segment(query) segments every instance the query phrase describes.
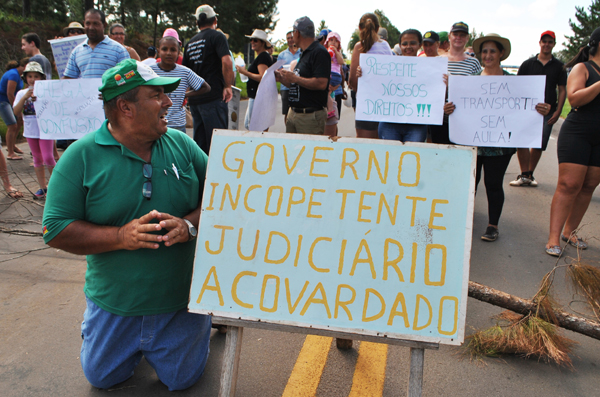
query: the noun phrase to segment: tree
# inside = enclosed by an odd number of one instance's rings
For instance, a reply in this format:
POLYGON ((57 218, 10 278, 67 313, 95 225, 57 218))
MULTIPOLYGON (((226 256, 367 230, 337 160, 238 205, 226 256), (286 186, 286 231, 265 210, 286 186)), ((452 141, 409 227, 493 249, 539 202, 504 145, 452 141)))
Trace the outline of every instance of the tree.
POLYGON ((477 39, 481 37, 483 37, 486 35, 482 32, 481 32, 478 34, 474 28, 471 33, 469 35, 469 39, 466 45, 466 47, 468 47, 473 46, 473 42, 477 39))
POLYGON ((578 53, 581 47, 587 45, 590 36, 594 29, 600 26, 600 0, 592 0, 592 4, 588 8, 589 12, 583 7, 575 7, 576 11, 575 17, 577 21, 569 20, 569 24, 574 34, 571 36, 564 36, 568 40, 563 43, 565 50, 561 51, 561 58, 566 59, 570 59, 578 53))
POLYGON ((389 46, 393 48, 397 44, 399 43, 400 39, 400 35, 401 33, 398 28, 395 27, 387 17, 382 10, 377 9, 373 12, 378 16, 380 27, 385 28, 388 33, 388 40, 389 46))
POLYGON ((324 29, 328 29, 328 27, 325 21, 326 20, 321 20, 319 27, 316 29, 315 36, 318 36, 320 32, 324 29))

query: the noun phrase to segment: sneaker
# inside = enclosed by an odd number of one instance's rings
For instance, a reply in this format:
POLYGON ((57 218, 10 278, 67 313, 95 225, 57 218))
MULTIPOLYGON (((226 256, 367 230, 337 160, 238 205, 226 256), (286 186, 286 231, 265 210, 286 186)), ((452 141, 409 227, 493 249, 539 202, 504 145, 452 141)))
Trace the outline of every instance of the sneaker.
POLYGON ((530 182, 529 186, 533 187, 537 187, 538 185, 538 183, 533 176, 533 174, 530 178, 530 182))
POLYGON ((499 230, 496 228, 492 226, 488 226, 484 235, 481 236, 481 239, 485 241, 492 242, 496 240, 498 238, 499 234, 499 230))
MULTIPOLYGON (((518 176, 515 180, 510 182, 510 186, 527 186, 531 185, 532 181, 533 180, 528 177, 523 175, 518 175, 518 176)), ((536 185, 537 187, 537 183, 536 181, 536 185)))
POLYGON ((34 193, 34 198, 40 199, 45 197, 46 194, 44 190, 42 189, 40 189, 34 193))

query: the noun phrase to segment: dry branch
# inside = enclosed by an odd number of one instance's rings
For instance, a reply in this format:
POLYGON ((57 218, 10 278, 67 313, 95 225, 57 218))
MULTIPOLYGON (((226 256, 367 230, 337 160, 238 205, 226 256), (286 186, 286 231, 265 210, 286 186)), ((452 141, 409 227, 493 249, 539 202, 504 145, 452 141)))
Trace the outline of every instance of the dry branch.
POLYGON ((600 340, 600 324, 578 316, 573 315, 564 311, 556 309, 552 310, 552 313, 548 313, 548 306, 544 305, 539 306, 534 302, 511 295, 475 282, 470 281, 468 295, 473 298, 504 308, 523 315, 533 314, 545 320, 552 322, 561 327, 593 338, 600 340))

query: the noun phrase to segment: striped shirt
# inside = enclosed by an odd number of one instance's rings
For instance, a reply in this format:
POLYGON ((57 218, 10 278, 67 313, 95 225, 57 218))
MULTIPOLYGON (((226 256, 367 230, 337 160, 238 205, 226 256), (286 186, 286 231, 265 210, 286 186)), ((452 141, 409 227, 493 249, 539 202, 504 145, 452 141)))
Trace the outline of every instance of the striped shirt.
POLYGON ((93 50, 88 44, 88 38, 83 42, 74 48, 68 60, 64 75, 65 77, 74 78, 101 78, 104 72, 117 64, 123 60, 130 58, 129 53, 122 45, 106 36, 93 50))
POLYGON ((158 63, 149 66, 160 76, 176 78, 181 78, 180 83, 176 90, 168 94, 167 93, 173 104, 169 109, 167 116, 168 123, 168 127, 180 127, 186 125, 186 116, 185 109, 183 106, 186 91, 190 88, 193 90, 199 90, 205 82, 205 80, 190 69, 182 65, 176 64, 174 69, 170 71, 166 71, 160 68, 158 63))
POLYGON ((481 66, 479 62, 476 58, 472 57, 468 57, 464 60, 460 61, 448 61, 448 73, 451 75, 456 75, 465 76, 474 75, 478 73, 482 70, 481 66))

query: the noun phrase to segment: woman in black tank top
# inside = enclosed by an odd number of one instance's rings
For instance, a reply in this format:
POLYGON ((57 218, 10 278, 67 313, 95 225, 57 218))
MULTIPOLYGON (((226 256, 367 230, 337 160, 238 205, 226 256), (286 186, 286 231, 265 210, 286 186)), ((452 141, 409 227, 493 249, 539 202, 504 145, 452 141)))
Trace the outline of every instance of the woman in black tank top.
POLYGON ((557 186, 552 202, 550 217, 550 231, 546 251, 549 255, 560 256, 562 252, 560 244, 561 239, 580 249, 587 249, 587 244, 575 234, 588 207, 593 193, 600 182, 600 65, 600 52, 598 48, 600 41, 600 27, 592 33, 588 45, 582 48, 577 56, 564 66, 573 68, 567 80, 567 95, 572 109, 562 126, 558 141, 559 174, 557 186))

